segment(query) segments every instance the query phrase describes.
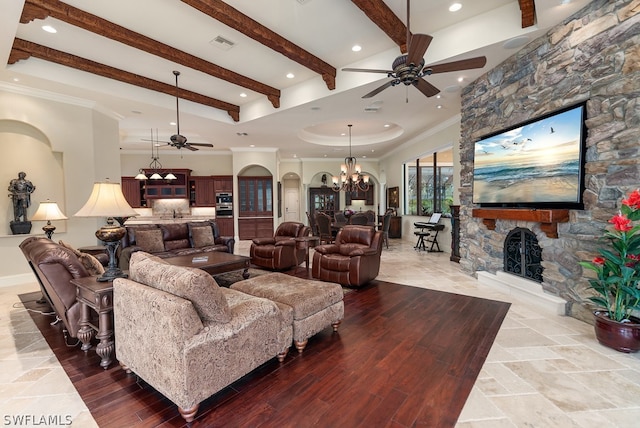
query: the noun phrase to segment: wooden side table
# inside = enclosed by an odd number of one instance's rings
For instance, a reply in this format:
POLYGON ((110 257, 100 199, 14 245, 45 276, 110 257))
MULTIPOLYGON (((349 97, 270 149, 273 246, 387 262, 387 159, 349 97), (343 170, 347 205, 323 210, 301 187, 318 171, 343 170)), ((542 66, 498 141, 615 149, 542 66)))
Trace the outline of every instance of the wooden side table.
MULTIPOLYGON (((296 250, 301 249, 305 249, 305 268, 309 271, 309 249, 317 246, 320 242, 320 238, 317 236, 305 236, 301 237, 295 238, 296 244, 296 250)), ((298 265, 300 263, 297 259, 297 250, 296 253, 296 261, 298 265)))
POLYGON ((113 282, 101 282, 97 281, 97 276, 91 276, 89 277, 77 278, 70 280, 76 287, 76 297, 81 306, 81 311, 80 328, 78 332, 78 337, 83 344, 81 349, 86 352, 91 348, 91 341, 94 335, 100 341, 96 347, 96 352, 101 358, 100 366, 106 370, 113 360, 113 356, 115 349, 115 345, 113 335, 113 282), (94 309, 98 314, 98 326, 91 324, 90 309, 94 309))

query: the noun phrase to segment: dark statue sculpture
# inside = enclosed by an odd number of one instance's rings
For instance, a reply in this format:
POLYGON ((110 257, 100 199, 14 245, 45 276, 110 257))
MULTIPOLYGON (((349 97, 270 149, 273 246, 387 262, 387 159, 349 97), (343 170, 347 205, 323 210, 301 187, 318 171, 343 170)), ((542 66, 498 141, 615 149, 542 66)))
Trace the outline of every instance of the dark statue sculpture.
POLYGON ((12 198, 14 215, 14 220, 9 223, 13 234, 26 234, 30 233, 31 227, 31 223, 27 218, 27 210, 31 203, 31 193, 35 192, 35 187, 32 182, 26 179, 26 172, 19 172, 17 179, 12 179, 9 185, 8 189, 10 193, 8 196, 12 198))

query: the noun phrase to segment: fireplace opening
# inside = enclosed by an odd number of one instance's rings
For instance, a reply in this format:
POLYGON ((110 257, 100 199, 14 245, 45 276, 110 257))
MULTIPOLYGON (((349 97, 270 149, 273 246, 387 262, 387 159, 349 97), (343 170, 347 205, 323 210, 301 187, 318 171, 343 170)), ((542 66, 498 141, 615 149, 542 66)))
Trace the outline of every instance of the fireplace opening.
POLYGON ((504 271, 516 275, 541 283, 543 280, 542 273, 544 269, 541 264, 542 260, 542 250, 534 233, 525 228, 514 228, 507 236, 504 242, 504 271))

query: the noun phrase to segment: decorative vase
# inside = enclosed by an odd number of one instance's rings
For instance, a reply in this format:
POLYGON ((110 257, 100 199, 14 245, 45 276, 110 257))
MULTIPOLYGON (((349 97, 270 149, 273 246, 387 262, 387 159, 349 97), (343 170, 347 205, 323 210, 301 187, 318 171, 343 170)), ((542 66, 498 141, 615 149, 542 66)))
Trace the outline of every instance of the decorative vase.
POLYGON ((624 323, 612 320, 609 317, 608 312, 604 311, 594 311, 595 323, 595 331, 598 341, 603 345, 621 352, 630 353, 640 351, 640 320, 631 316, 631 322, 624 323))

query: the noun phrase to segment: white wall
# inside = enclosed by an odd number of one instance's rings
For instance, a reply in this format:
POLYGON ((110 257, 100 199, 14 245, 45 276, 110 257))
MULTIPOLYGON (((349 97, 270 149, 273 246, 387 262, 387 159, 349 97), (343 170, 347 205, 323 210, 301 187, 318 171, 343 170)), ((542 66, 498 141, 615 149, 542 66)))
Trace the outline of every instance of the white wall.
MULTIPOLYGON (((0 132, 0 145, 3 149, 3 158, 11 160, 13 164, 8 176, 0 177, 4 180, 17 177, 17 170, 23 170, 36 187, 29 215, 34 213, 40 199, 55 198, 67 216, 66 227, 56 224, 57 230, 53 236, 54 240, 62 239, 75 246, 94 245, 98 243, 94 232, 104 224, 104 219, 76 218, 72 215, 79 210, 88 198, 95 181, 103 181, 108 177, 119 181, 120 173, 119 141, 118 124, 115 119, 92 109, 92 105, 77 99, 56 97, 52 94, 26 94, 24 88, 5 85, 0 92, 0 123, 12 123, 11 132, 0 132), (15 141, 27 142, 35 151, 33 155, 22 156, 15 141), (45 147, 49 147, 50 153, 47 157, 45 147)), ((2 269, 1 284, 19 283, 32 277, 31 271, 18 246, 29 235, 14 235, 0 234, 0 257, 2 269)), ((42 236, 42 222, 33 222, 32 234, 42 236)), ((11 204, 11 198, 5 198, 1 210, 6 219, 7 206, 11 204)), ((8 187, 8 182, 1 185, 8 187)), ((0 230, 6 230, 3 225, 0 230)))
MULTIPOLYGON (((459 154, 460 128, 460 119, 457 115, 453 120, 444 123, 440 126, 418 136, 402 146, 380 161, 380 173, 386 176, 386 187, 393 187, 398 186, 400 190, 400 206, 398 214, 403 216, 402 223, 402 236, 404 240, 418 241, 414 234, 414 222, 429 220, 423 216, 416 216, 404 215, 403 164, 446 147, 453 147, 454 169, 460 165, 459 154)), ((441 249, 446 252, 451 252, 451 225, 449 219, 442 219, 441 223, 445 224, 445 230, 439 233, 438 240, 441 249)), ((460 174, 455 170, 454 175, 454 189, 458 189, 460 184, 460 174)), ((459 204, 459 192, 454 191, 454 204, 459 204)))

